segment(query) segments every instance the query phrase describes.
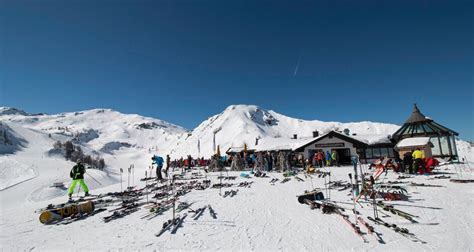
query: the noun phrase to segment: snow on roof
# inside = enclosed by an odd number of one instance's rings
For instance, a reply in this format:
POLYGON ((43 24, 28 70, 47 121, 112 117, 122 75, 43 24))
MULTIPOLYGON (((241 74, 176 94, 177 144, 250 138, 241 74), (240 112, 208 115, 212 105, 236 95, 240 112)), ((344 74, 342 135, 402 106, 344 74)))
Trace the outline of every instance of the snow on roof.
POLYGON ((370 145, 385 143, 391 143, 390 138, 391 135, 389 134, 364 134, 362 135, 355 135, 347 136, 362 142, 366 143, 370 145))
POLYGON ((406 138, 397 143, 396 147, 398 148, 409 147, 423 146, 429 143, 430 138, 428 137, 416 137, 412 138, 406 138))
POLYGON ((269 138, 264 138, 259 140, 258 145, 255 146, 255 151, 268 151, 289 150, 295 150, 300 147, 316 139, 317 138, 301 138, 297 139, 289 138, 277 138, 267 137, 269 138))
POLYGON ((244 147, 231 147, 225 152, 228 153, 239 153, 243 151, 244 151, 244 147))

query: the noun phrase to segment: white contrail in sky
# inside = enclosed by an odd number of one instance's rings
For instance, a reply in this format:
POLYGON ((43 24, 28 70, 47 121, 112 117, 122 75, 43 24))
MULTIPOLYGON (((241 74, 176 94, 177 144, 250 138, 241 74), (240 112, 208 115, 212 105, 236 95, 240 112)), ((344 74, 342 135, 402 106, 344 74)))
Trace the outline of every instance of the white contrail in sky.
POLYGON ((300 62, 301 55, 298 59, 294 72, 294 76, 296 76, 296 74, 297 74, 300 62))

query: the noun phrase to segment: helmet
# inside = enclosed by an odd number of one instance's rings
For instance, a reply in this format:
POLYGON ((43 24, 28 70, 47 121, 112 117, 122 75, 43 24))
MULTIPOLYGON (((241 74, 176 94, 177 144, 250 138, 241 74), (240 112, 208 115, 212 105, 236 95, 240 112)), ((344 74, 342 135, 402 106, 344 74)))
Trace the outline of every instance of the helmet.
POLYGON ((81 159, 77 159, 76 162, 77 163, 82 163, 81 159))

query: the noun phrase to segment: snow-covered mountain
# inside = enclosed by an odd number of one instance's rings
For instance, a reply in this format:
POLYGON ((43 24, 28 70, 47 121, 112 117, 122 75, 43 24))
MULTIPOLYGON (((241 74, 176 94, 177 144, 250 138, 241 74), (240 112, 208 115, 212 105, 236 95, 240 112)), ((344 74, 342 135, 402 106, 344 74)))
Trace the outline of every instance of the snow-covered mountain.
POLYGON ((326 122, 315 120, 310 121, 292 118, 278 113, 271 110, 266 110, 260 107, 252 105, 231 105, 225 109, 222 113, 211 117, 202 123, 183 141, 178 143, 179 145, 171 151, 173 156, 185 156, 188 154, 198 154, 198 140, 199 142, 201 156, 210 156, 214 151, 214 132, 216 145, 220 146, 222 153, 230 147, 242 147, 245 143, 251 149, 255 144, 256 138, 262 139, 269 138, 280 138, 278 137, 291 138, 296 133, 298 138, 305 137, 312 137, 314 131, 318 131, 320 135, 332 130, 341 131, 345 129, 349 129, 351 133, 364 134, 391 134, 397 130, 400 126, 392 124, 369 122, 339 123, 341 122, 326 122))
POLYGON ((72 139, 74 142, 92 150, 109 154, 117 151, 129 148, 136 150, 152 150, 168 149, 175 145, 187 131, 183 128, 161 120, 137 115, 124 114, 108 109, 96 109, 85 111, 67 113, 63 113, 55 115, 33 115, 17 109, 8 109, 3 107, 0 111, 8 111, 8 113, 0 114, 0 121, 8 124, 12 127, 19 126, 37 130, 53 136, 53 138, 72 139))
MULTIPOLYGON (((19 109, 4 107, 0 107, 0 122, 7 128, 23 127, 47 134, 51 139, 63 141, 70 139, 82 146, 85 151, 97 155, 104 156, 107 165, 116 167, 123 166, 123 160, 133 159, 142 160, 138 165, 146 168, 149 164, 149 159, 143 157, 156 153, 162 155, 170 154, 172 158, 185 157, 189 154, 195 156, 208 157, 214 153, 214 134, 216 147, 219 144, 222 154, 230 147, 242 147, 245 143, 250 148, 254 147, 256 139, 292 138, 295 133, 300 138, 311 138, 315 130, 322 134, 332 130, 341 131, 346 129, 358 135, 382 134, 389 135, 399 129, 398 125, 365 121, 359 122, 346 123, 296 119, 253 105, 231 105, 222 112, 207 119, 192 131, 161 120, 133 114, 125 114, 108 109, 97 109, 53 115, 39 114, 31 114, 19 109)), ((461 141, 462 152, 471 153, 469 144, 461 141)), ((470 154, 463 154, 469 159, 470 154)))

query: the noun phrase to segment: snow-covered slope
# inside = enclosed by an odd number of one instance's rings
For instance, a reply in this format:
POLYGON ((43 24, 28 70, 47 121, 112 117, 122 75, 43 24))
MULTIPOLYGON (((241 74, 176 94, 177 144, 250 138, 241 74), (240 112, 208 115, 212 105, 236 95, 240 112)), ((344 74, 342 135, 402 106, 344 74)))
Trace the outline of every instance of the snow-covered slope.
POLYGON ((0 155, 5 154, 12 154, 24 147, 25 147, 27 141, 21 137, 10 127, 5 123, 0 122, 0 155))
MULTIPOLYGON (((112 153, 126 149, 131 149, 130 152, 134 152, 138 150, 157 150, 168 149, 175 145, 187 131, 183 128, 161 120, 137 115, 132 115, 124 114, 108 109, 95 109, 92 110, 68 113, 63 113, 55 115, 32 115, 20 112, 14 113, 0 114, 0 119, 11 124, 42 131, 44 133, 60 135, 73 140, 77 143, 96 151, 112 154, 112 153)), ((3 111, 22 111, 20 110, 3 108, 3 111)))
POLYGON ((341 131, 347 128, 351 133, 364 134, 391 134, 397 130, 399 126, 391 124, 368 122, 340 123, 338 122, 326 122, 315 120, 310 121, 292 118, 278 113, 271 110, 266 110, 260 107, 252 105, 232 105, 227 108, 221 113, 211 117, 202 123, 192 131, 192 135, 188 137, 175 148, 172 151, 172 155, 176 157, 183 156, 190 154, 194 155, 198 154, 198 140, 200 143, 200 155, 206 157, 214 153, 214 132, 216 145, 220 146, 222 153, 230 147, 240 147, 246 144, 251 148, 255 145, 255 138, 276 138, 280 137, 291 138, 295 133, 300 137, 312 137, 313 131, 319 131, 319 134, 323 134, 332 130, 341 131))

